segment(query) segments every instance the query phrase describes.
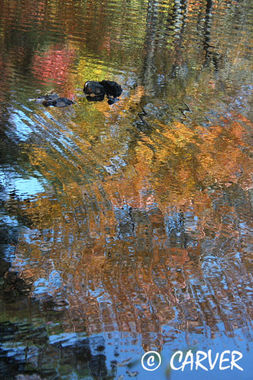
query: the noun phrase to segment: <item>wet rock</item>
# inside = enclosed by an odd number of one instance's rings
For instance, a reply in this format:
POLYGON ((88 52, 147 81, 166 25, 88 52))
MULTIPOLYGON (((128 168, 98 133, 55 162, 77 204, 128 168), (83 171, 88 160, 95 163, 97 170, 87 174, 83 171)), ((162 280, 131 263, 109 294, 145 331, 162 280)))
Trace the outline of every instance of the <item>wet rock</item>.
POLYGON ((56 94, 50 94, 48 95, 42 96, 37 99, 36 100, 37 103, 41 103, 42 104, 46 107, 50 106, 59 107, 65 107, 75 103, 73 101, 69 99, 64 97, 60 97, 56 94))
POLYGON ((115 98, 120 96, 122 92, 122 88, 119 84, 114 81, 113 81, 104 80, 100 82, 103 86, 105 90, 105 92, 108 97, 112 97, 115 98))
POLYGON ((68 106, 72 104, 73 104, 75 103, 71 100, 66 98, 59 97, 61 98, 56 99, 52 104, 53 106, 58 107, 64 107, 68 106))
POLYGON ((54 100, 46 100, 43 102, 41 103, 46 107, 50 106, 59 107, 64 107, 68 106, 72 104, 74 104, 74 102, 69 99, 62 97, 60 97, 54 100))
POLYGON ((121 94, 122 93, 122 89, 120 85, 114 81, 103 80, 101 81, 87 81, 84 86, 84 92, 88 101, 100 101, 104 100, 104 96, 106 95, 108 99, 108 104, 113 104, 121 94))
POLYGON ((105 94, 105 90, 103 86, 100 82, 92 81, 87 81, 84 86, 84 92, 86 95, 87 100, 92 101, 102 101, 104 98, 105 94))

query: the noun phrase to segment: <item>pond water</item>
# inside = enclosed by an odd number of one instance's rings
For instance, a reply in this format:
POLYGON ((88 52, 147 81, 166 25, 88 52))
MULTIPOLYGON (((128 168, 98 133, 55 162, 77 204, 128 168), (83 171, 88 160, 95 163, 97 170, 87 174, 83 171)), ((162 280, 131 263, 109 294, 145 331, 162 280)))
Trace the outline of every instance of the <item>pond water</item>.
POLYGON ((246 0, 65 0, 2 0, 0 18, 0 103, 0 239, 0 379, 144 379, 252 379, 252 226, 252 126, 249 103, 252 98, 252 3, 246 0), (243 368, 221 370, 217 363, 211 371, 186 365, 184 371, 171 368, 171 354, 179 350, 185 355, 190 350, 207 352, 240 351, 244 357, 237 363, 243 368), (106 101, 88 102, 82 91, 86 80, 116 80, 124 90, 118 101, 111 105, 106 101), (34 100, 49 92, 73 99, 74 104, 65 108, 45 107, 34 100), (141 356, 150 349, 161 353, 161 365, 155 372, 142 369, 141 356))

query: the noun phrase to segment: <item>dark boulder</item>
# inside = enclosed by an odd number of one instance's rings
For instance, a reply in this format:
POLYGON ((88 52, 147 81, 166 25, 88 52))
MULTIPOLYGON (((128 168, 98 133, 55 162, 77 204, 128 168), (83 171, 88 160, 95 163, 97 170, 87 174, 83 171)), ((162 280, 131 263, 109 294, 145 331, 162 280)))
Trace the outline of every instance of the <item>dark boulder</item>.
POLYGON ((100 101, 104 100, 104 96, 106 95, 108 99, 108 104, 113 104, 116 100, 116 98, 120 96, 122 92, 122 89, 120 85, 114 81, 103 80, 101 81, 89 81, 85 83, 84 88, 84 92, 88 101, 100 101))
POLYGON ((92 101, 102 101, 104 98, 105 94, 105 90, 103 86, 100 82, 92 81, 87 81, 84 86, 84 93, 86 94, 87 100, 92 101))
POLYGON ((122 88, 119 84, 114 81, 113 81, 104 80, 99 83, 104 87, 106 95, 109 97, 113 97, 115 98, 120 96, 122 92, 122 88))

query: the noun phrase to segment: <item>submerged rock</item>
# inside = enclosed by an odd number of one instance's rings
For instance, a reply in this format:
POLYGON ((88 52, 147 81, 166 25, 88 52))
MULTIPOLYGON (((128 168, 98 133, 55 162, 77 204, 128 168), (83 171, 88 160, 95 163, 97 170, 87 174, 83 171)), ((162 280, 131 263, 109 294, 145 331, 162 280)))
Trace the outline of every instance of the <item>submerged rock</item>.
POLYGON ((59 107, 65 107, 75 103, 73 101, 69 99, 64 97, 60 97, 56 94, 47 94, 49 95, 42 96, 36 99, 36 102, 39 103, 43 104, 46 107, 50 106, 59 107))
POLYGON ((60 97, 56 99, 51 101, 44 101, 42 104, 47 107, 48 106, 60 107, 64 107, 68 106, 72 104, 74 104, 75 103, 71 100, 63 97, 60 97))

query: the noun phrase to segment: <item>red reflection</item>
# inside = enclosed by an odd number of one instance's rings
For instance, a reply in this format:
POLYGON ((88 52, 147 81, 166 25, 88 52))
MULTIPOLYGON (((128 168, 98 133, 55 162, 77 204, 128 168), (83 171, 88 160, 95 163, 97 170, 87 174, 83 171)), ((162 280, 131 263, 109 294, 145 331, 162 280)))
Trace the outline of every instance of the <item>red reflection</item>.
POLYGON ((49 82, 53 81, 54 83, 61 84, 66 82, 70 74, 70 67, 73 62, 75 58, 75 50, 67 48, 59 49, 59 47, 54 46, 42 54, 37 53, 34 55, 33 64, 32 70, 35 76, 40 80, 44 82, 49 82))

